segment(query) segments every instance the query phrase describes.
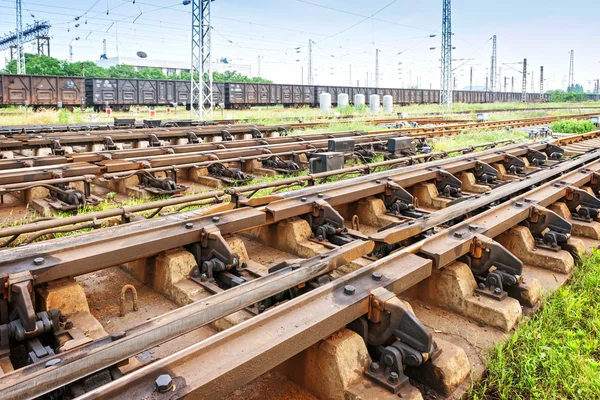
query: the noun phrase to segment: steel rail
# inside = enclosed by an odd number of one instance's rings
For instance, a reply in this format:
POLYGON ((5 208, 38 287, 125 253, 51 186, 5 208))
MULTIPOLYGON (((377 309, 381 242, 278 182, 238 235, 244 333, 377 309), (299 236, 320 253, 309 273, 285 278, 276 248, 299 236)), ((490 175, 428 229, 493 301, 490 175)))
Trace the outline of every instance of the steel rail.
POLYGON ((295 270, 281 270, 256 279, 154 318, 123 332, 121 340, 113 341, 110 336, 104 337, 70 351, 58 354, 51 359, 61 359, 58 368, 44 368, 44 363, 32 364, 0 378, 0 398, 33 398, 73 382, 102 369, 106 368, 146 350, 198 328, 288 289, 330 272, 368 253, 373 250, 373 242, 359 240, 306 260, 299 261, 295 270))
MULTIPOLYGON (((24 397, 29 395, 26 390, 33 391, 31 395, 41 396, 40 388, 49 391, 79 379, 100 369, 105 368, 151 347, 237 311, 272 295, 298 285, 334 269, 373 250, 373 243, 358 240, 347 246, 340 247, 303 262, 302 268, 285 274, 279 272, 249 282, 213 296, 209 298, 170 312, 127 331, 123 339, 112 343, 109 338, 100 339, 69 352, 54 356, 62 361, 55 369, 45 369, 41 363, 31 365, 0 379, 0 395, 24 397), (332 260, 327 264, 322 262, 326 258, 332 260), (164 326, 168 324, 173 325, 167 330, 164 326), (194 317, 193 322, 188 319, 194 317)), ((600 157, 600 150, 558 165, 554 168, 539 173, 530 178, 512 182, 486 196, 479 196, 468 205, 468 210, 461 204, 437 211, 428 217, 418 220, 419 228, 412 236, 453 219, 458 215, 483 207, 511 193, 520 191, 600 157)), ((389 234, 394 228, 383 232, 389 234)))
MULTIPOLYGON (((199 398, 217 398, 225 395, 254 379, 361 316, 369 312, 374 291, 382 287, 397 295, 430 275, 433 267, 441 267, 469 252, 472 240, 484 234, 492 237, 527 219, 531 206, 551 204, 565 195, 569 185, 580 186, 588 182, 592 175, 600 171, 600 162, 596 160, 580 169, 558 178, 495 208, 471 218, 453 227, 398 251, 297 298, 144 367, 110 383, 80 396, 77 400, 107 398, 145 398, 155 394, 154 380, 159 374, 168 373, 174 378, 173 388, 168 394, 169 398, 181 398, 189 395, 199 398), (383 273, 382 281, 378 282, 371 278, 373 271, 383 273), (347 284, 355 288, 354 294, 348 295, 344 290, 347 284), (516 203, 530 199, 529 206, 520 208, 516 203), (465 235, 457 239, 456 231, 465 235)), ((596 152, 588 158, 598 158, 600 151, 596 152)), ((572 162, 579 165, 585 159, 581 158, 572 162)))
MULTIPOLYGON (((199 194, 183 197, 132 206, 127 206, 116 209, 81 215, 49 221, 35 222, 28 224, 0 229, 0 237, 19 235, 92 220, 97 220, 128 215, 139 212, 161 207, 166 207, 182 203, 186 201, 197 201, 220 197, 226 194, 231 195, 243 194, 257 190, 298 182, 314 182, 341 173, 346 174, 354 171, 359 172, 363 165, 346 169, 290 178, 273 182, 239 187, 199 194)), ((481 157, 503 151, 511 153, 514 151, 523 152, 522 145, 512 145, 499 148, 495 148, 478 152, 477 156, 481 157)), ((411 169, 420 168, 424 170, 434 165, 449 162, 449 159, 428 162, 411 167, 411 169)), ((392 160, 399 163, 411 163, 428 155, 418 155, 392 160)), ((370 174, 367 178, 377 179, 392 173, 388 171, 370 174)), ((451 158, 453 162, 473 158, 469 153, 451 158)), ((395 175, 400 174, 409 166, 396 169, 395 175)), ((544 148, 547 144, 537 144, 535 148, 544 148)), ((334 184, 318 185, 321 188, 330 187, 334 184)), ((339 181, 334 185, 339 186, 346 181, 339 181)), ((526 142, 525 145, 534 145, 534 142, 526 142)), ((451 152, 458 150, 454 148, 451 152)))

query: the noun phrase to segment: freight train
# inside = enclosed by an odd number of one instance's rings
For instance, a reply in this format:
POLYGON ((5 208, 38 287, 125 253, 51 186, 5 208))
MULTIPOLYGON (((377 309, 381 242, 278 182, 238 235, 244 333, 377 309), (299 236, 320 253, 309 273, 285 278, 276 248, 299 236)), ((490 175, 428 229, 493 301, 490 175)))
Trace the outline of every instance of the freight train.
MULTIPOLYGON (((108 108, 127 111, 133 106, 190 106, 190 81, 114 78, 92 78, 52 76, 1 74, 0 79, 0 106, 15 105, 28 105, 35 108, 48 107, 66 108, 71 109, 75 107, 92 107, 97 111, 108 108)), ((255 106, 281 105, 288 107, 318 106, 320 94, 326 92, 331 94, 332 103, 336 106, 337 94, 347 93, 351 103, 355 94, 364 94, 367 101, 372 94, 392 96, 395 104, 405 105, 412 104, 439 103, 440 90, 307 85, 222 82, 214 82, 213 87, 213 105, 228 109, 243 109, 255 106)), ((522 93, 454 90, 453 101, 464 103, 520 102, 522 93)), ((548 94, 528 93, 527 102, 544 102, 548 100, 548 94)), ((600 95, 587 95, 590 100, 600 101, 600 95)))

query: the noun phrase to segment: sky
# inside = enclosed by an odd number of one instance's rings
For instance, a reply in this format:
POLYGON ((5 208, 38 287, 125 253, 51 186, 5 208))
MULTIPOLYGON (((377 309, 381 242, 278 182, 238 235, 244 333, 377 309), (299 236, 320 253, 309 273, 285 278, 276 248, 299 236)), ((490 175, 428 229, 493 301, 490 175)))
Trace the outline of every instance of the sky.
MULTIPOLYGON (((212 19, 212 60, 226 58, 230 63, 251 65, 253 75, 258 75, 258 61, 260 56, 261 76, 279 83, 308 83, 308 42, 312 39, 313 83, 323 85, 375 85, 376 53, 379 49, 379 87, 403 87, 440 88, 441 26, 442 0, 271 0, 217 0, 211 3, 212 19)), ((490 70, 493 34, 497 36, 498 71, 499 83, 510 91, 513 77, 515 91, 521 91, 522 60, 527 57, 528 90, 540 91, 540 66, 544 66, 544 90, 566 88, 570 50, 574 50, 574 80, 587 90, 593 88, 592 80, 600 79, 600 53, 598 49, 600 0, 493 0, 455 0, 452 5, 452 24, 453 66, 457 89, 469 88, 471 67, 473 71, 473 87, 483 87, 490 70)), ((74 61, 97 60, 102 52, 102 41, 107 39, 107 57, 121 56, 134 57, 137 51, 145 51, 151 59, 167 59, 189 62, 191 45, 191 5, 183 5, 181 1, 135 0, 23 0, 23 23, 47 19, 51 24, 51 56, 66 60, 72 43, 74 61)), ((15 0, 0 0, 0 36, 15 30, 15 0)), ((0 69, 11 55, 7 50, 0 53, 0 69)), ((25 44, 25 52, 33 52, 33 44, 25 44)))

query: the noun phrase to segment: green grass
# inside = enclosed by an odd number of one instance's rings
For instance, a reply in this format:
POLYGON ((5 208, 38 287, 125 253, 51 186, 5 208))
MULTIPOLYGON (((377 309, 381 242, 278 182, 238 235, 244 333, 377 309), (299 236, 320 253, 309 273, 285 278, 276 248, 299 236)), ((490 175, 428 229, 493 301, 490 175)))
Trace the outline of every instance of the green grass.
POLYGON ((580 265, 576 270, 570 283, 560 289, 544 303, 542 308, 531 318, 524 321, 508 341, 495 347, 488 366, 489 374, 471 390, 470 398, 478 400, 485 399, 519 400, 532 399, 598 399, 600 395, 600 307, 600 250, 594 250, 591 256, 584 257, 580 265))
POLYGON ((458 135, 441 137, 432 141, 431 144, 433 151, 448 151, 454 149, 472 145, 503 140, 507 140, 522 141, 528 138, 528 135, 521 131, 515 130, 508 131, 503 129, 501 130, 467 131, 469 132, 458 135))
POLYGON ((582 120, 568 119, 564 119, 552 123, 551 128, 554 132, 563 133, 573 133, 580 134, 590 132, 595 130, 598 128, 589 120, 582 120))

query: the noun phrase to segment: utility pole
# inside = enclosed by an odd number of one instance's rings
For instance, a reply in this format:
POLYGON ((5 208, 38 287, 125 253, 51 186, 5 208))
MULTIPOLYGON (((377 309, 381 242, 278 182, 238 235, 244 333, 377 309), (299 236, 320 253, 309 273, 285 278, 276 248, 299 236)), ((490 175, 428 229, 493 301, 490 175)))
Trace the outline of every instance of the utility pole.
POLYGON ((487 76, 486 75, 485 91, 487 92, 489 89, 489 77, 487 76))
POLYGON ((512 76, 511 79, 511 93, 514 93, 514 76, 512 76))
POLYGON ((531 76, 531 93, 535 93, 535 81, 534 72, 532 69, 531 76))
MULTIPOLYGON (((453 78, 453 88, 456 88, 456 75, 454 75, 453 78)), ((417 88, 419 87, 418 84, 418 78, 417 81, 417 88)))
POLYGON ((509 77, 504 77, 504 92, 507 92, 507 78, 509 77))
POLYGON ((208 119, 212 119, 213 111, 212 78, 211 59, 211 15, 210 10, 211 4, 211 0, 192 0, 192 48, 191 77, 191 102, 190 106, 192 119, 203 120, 208 119))
POLYGON ((261 77, 261 55, 258 55, 258 77, 261 77))
POLYGON ((540 68, 540 93, 543 94, 544 92, 544 68, 542 65, 540 68))
POLYGON ((301 85, 304 85, 304 77, 303 66, 301 66, 301 85))
POLYGON ((494 101, 495 97, 496 83, 497 57, 497 39, 496 35, 493 35, 493 48, 491 60, 490 77, 490 89, 492 93, 492 98, 494 101))
POLYGON ((453 97, 452 78, 452 47, 451 12, 451 0, 443 0, 442 23, 441 70, 440 103, 440 104, 449 108, 452 106, 453 97))
POLYGON ((471 65, 470 70, 470 91, 473 91, 473 68, 471 65))
POLYGON ((313 40, 309 39, 308 46, 309 55, 308 62, 308 85, 313 85, 313 77, 312 48, 312 41, 313 40))
POLYGON ((523 63, 522 82, 522 97, 521 101, 526 103, 527 99, 527 95, 526 91, 527 87, 526 88, 527 80, 527 59, 524 59, 523 63))
POLYGON ((69 62, 72 63, 73 61, 73 48, 71 44, 69 44, 69 62))
POLYGON ((17 74, 25 74, 26 70, 24 50, 23 36, 22 15, 22 0, 16 0, 16 19, 17 41, 17 74))
POLYGON ((378 49, 376 49, 376 54, 375 73, 376 74, 375 81, 375 87, 378 88, 379 88, 379 54, 380 50, 378 49))
POLYGON ((568 80, 568 84, 567 89, 572 87, 573 85, 574 87, 574 50, 571 50, 570 53, 570 63, 568 80))

